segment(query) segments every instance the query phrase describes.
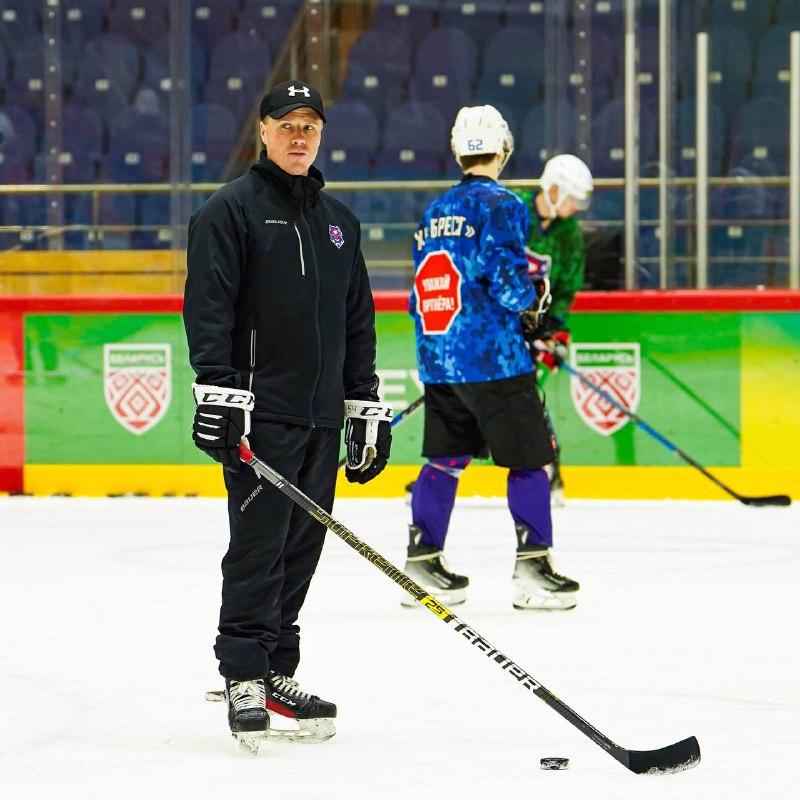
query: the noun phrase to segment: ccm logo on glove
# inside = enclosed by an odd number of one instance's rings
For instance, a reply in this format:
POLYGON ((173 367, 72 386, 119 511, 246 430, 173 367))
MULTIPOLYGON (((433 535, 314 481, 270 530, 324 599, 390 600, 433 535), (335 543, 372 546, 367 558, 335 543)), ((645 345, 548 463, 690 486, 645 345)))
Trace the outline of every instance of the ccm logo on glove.
POLYGON ((196 402, 199 404, 230 406, 240 406, 251 412, 253 406, 254 397, 251 392, 242 390, 222 390, 215 387, 210 387, 193 384, 196 402))
POLYGON ((393 409, 390 405, 371 401, 345 400, 345 439, 347 462, 345 472, 348 482, 366 483, 378 475, 387 465, 391 448, 391 424, 393 409))
POLYGON ((196 446, 230 471, 238 471, 240 467, 238 448, 240 441, 250 432, 250 414, 254 406, 254 395, 247 390, 231 389, 205 385, 193 384, 193 393, 197 404, 193 425, 193 440, 196 446))

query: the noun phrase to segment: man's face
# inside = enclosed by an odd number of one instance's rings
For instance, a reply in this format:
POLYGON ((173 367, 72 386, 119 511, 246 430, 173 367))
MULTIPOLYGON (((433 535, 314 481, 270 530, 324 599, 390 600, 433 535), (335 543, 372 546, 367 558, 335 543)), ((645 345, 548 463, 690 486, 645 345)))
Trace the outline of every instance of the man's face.
MULTIPOLYGON (((559 218, 565 219, 574 215, 579 209, 578 201, 573 197, 569 195, 562 199, 557 209, 557 214, 559 218)), ((550 186, 550 196, 551 203, 557 202, 559 197, 559 191, 557 186, 550 186)))
POLYGON ((309 108, 299 108, 278 119, 266 117, 260 122, 260 136, 266 148, 269 159, 286 172, 293 175, 307 175, 309 168, 316 158, 321 141, 322 121, 314 110, 309 108))

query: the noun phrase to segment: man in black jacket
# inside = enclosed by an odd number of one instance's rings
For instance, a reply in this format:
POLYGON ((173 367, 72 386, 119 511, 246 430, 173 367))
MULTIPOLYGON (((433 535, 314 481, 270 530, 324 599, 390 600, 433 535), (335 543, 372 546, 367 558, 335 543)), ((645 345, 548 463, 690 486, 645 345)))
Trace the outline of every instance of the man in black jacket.
POLYGON ((346 207, 323 191, 324 180, 314 164, 326 116, 318 90, 300 80, 277 84, 260 102, 260 136, 266 148, 247 174, 218 190, 190 219, 184 314, 191 363, 197 376, 193 389, 197 405, 193 429, 194 444, 223 465, 230 524, 230 545, 222 563, 222 603, 215 652, 225 681, 230 730, 248 749, 257 750, 258 742, 269 730, 268 711, 296 719, 299 727, 290 736, 324 740, 334 734, 335 705, 301 690, 293 677, 299 661, 299 628, 296 621, 321 553, 325 528, 270 484, 261 484, 251 469, 241 468, 237 447, 244 436, 256 454, 329 512, 333 505, 341 429, 345 423, 348 481, 365 483, 380 473, 387 463, 391 441, 391 408, 379 401, 375 361, 374 305, 360 243, 360 223, 346 207))

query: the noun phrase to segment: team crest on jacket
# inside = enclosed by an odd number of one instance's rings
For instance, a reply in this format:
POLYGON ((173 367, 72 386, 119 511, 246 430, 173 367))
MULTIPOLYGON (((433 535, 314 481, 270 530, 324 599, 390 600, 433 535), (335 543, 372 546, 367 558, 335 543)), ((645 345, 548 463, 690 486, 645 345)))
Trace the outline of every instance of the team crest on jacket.
POLYGON ((341 230, 339 226, 330 224, 329 227, 329 233, 330 239, 335 246, 340 249, 344 243, 344 238, 341 230))
POLYGON ((104 392, 107 405, 115 419, 132 434, 140 435, 154 427, 163 417, 169 407, 171 396, 171 344, 105 344, 104 349, 104 392))
MULTIPOLYGON (((582 374, 632 413, 638 408, 641 392, 640 343, 608 344, 571 344, 571 363, 582 374)), ((575 376, 571 376, 571 394, 574 406, 579 415, 590 428, 607 437, 619 430, 629 421, 629 417, 583 383, 575 376)))

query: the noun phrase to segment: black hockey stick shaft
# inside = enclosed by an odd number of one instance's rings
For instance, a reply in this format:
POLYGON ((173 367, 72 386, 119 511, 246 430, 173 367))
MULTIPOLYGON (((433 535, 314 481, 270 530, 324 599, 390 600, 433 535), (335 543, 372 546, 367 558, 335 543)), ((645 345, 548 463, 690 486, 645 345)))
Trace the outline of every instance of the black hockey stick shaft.
MULTIPOLYGON (((424 394, 415 400, 407 407, 394 416, 391 422, 391 427, 393 428, 405 421, 410 416, 420 408, 424 403, 424 394)), ((338 466, 340 470, 347 462, 346 456, 340 459, 338 466)))
POLYGON ((551 353, 559 364, 569 373, 577 378, 586 386, 624 414, 640 428, 691 466, 695 468, 725 492, 744 504, 754 506, 787 506, 791 504, 791 499, 788 495, 746 496, 737 492, 725 484, 694 459, 650 426, 618 400, 566 361, 563 357, 546 347, 537 345, 537 349, 541 349, 551 353))
POLYGON ((543 404, 544 420, 551 440, 554 458, 553 457, 554 475, 560 475, 560 446, 557 439, 556 431, 547 407, 543 404))
POLYGON ((694 736, 663 748, 645 751, 628 750, 616 744, 574 711, 523 669, 500 651, 405 574, 268 465, 262 461, 242 443, 239 449, 240 458, 252 467, 258 476, 265 479, 332 532, 435 615, 526 689, 534 694, 628 769, 636 773, 665 773, 682 771, 696 766, 700 759, 699 744, 694 736))

